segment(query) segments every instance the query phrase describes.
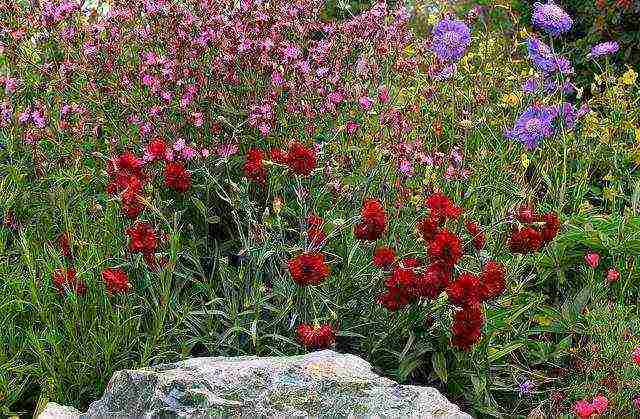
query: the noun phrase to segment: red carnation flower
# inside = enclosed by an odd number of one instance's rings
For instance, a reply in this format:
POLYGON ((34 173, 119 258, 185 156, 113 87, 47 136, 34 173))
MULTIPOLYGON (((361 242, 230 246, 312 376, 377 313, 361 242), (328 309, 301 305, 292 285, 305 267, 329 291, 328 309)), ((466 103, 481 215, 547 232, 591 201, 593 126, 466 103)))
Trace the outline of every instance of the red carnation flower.
POLYGON ((447 288, 447 294, 450 302, 454 305, 461 307, 473 305, 479 303, 481 299, 480 294, 480 282, 478 277, 474 275, 466 273, 461 274, 457 280, 449 284, 447 288))
POLYGON ((539 221, 539 215, 535 212, 533 208, 527 205, 521 205, 517 210, 515 216, 517 220, 524 224, 530 224, 539 221))
POLYGON ((244 167, 244 172, 246 177, 256 182, 263 184, 266 182, 267 173, 266 169, 263 164, 263 154, 261 150, 255 149, 251 149, 248 153, 246 159, 244 167))
POLYGON ((484 316, 479 304, 466 306, 461 310, 456 312, 454 315, 454 320, 452 326, 452 335, 451 344, 456 347, 465 351, 469 350, 470 348, 480 340, 482 326, 484 322, 484 316))
POLYGON ((158 239, 155 231, 150 225, 144 222, 140 222, 130 227, 126 230, 126 234, 130 237, 129 250, 133 253, 154 254, 158 245, 158 239))
POLYGON ((84 295, 86 292, 86 287, 83 281, 76 277, 76 270, 73 268, 66 269, 64 268, 57 268, 53 273, 53 283, 59 293, 63 294, 67 290, 75 293, 78 295, 84 295))
POLYGON ((494 261, 490 261, 485 266, 480 276, 480 296, 482 301, 487 301, 495 298, 504 292, 506 286, 505 277, 505 269, 503 265, 494 261))
POLYGON ((483 249, 485 245, 485 235, 477 224, 471 221, 467 221, 466 228, 469 233, 472 237, 472 242, 475 249, 479 251, 483 249))
POLYGON ((110 178, 110 181, 106 188, 107 194, 112 195, 127 190, 141 191, 145 181, 145 177, 142 172, 142 164, 144 163, 131 152, 126 152, 117 157, 113 157, 109 162, 107 166, 107 172, 110 178))
POLYGON ((418 231, 422 237, 425 241, 425 242, 429 243, 433 240, 435 236, 439 231, 439 224, 437 218, 430 216, 430 217, 422 219, 417 226, 418 231))
POLYGON ((124 293, 128 291, 131 287, 128 276, 123 269, 107 268, 102 271, 101 276, 105 284, 107 291, 111 294, 115 294, 124 293))
POLYGON ((306 252, 289 261, 288 265, 292 278, 297 284, 302 286, 307 285, 315 285, 320 283, 329 277, 329 267, 326 265, 324 255, 319 253, 312 253, 306 252))
POLYGON ((381 237, 386 229, 386 214, 380 202, 374 199, 369 199, 364 202, 361 212, 362 222, 355 227, 354 233, 357 238, 363 240, 374 241, 381 237))
POLYGON ((523 228, 514 228, 509 239, 508 244, 511 252, 523 254, 532 253, 540 249, 543 241, 541 233, 537 230, 531 227, 527 227, 523 228))
POLYGON ((168 147, 165 141, 161 137, 156 137, 151 140, 147 145, 146 149, 147 153, 151 160, 160 159, 164 159, 166 155, 168 147))
POLYGON ((456 219, 461 215, 462 209, 456 206, 450 198, 441 193, 434 193, 427 198, 425 203, 426 207, 430 209, 430 214, 433 219, 438 220, 438 223, 442 223, 445 219, 456 219))
POLYGON ((297 339, 304 347, 315 349, 323 349, 328 347, 335 342, 335 330, 330 324, 324 324, 320 326, 316 325, 313 326, 308 324, 300 324, 297 328, 297 339))
POLYGON ((300 175, 305 176, 309 175, 316 166, 316 159, 314 151, 297 142, 293 142, 289 148, 286 163, 293 172, 300 175))
POLYGON ((385 286, 389 289, 395 288, 399 288, 407 290, 413 288, 416 279, 416 275, 413 269, 403 268, 397 267, 392 273, 385 281, 385 286))
POLYGON ((394 287, 390 287, 392 288, 388 288, 386 292, 379 296, 378 303, 384 306, 387 310, 392 311, 397 311, 403 308, 412 302, 413 298, 405 289, 394 287))
POLYGON ((450 267, 454 266, 462 256, 462 246, 460 240, 456 235, 445 229, 444 229, 437 233, 433 240, 429 245, 428 252, 433 261, 439 261, 450 267))
POLYGON ((395 260, 396 255, 393 249, 389 247, 385 246, 386 247, 381 247, 375 250, 373 260, 374 265, 380 268, 385 268, 391 266, 395 260))
POLYGON ((434 263, 428 266, 424 274, 417 276, 417 277, 410 293, 416 297, 420 297, 434 299, 442 292, 446 289, 449 284, 450 274, 447 268, 439 263, 434 263))
POLYGON ((555 238, 558 233, 560 229, 560 221, 556 213, 552 212, 550 213, 544 214, 543 218, 544 224, 540 232, 542 239, 545 243, 549 243, 555 238))
POLYGON ((121 209, 125 216, 132 220, 137 218, 144 209, 144 203, 141 197, 136 190, 128 189, 122 194, 121 205, 122 205, 121 209))
POLYGON ((186 192, 191 186, 191 175, 180 162, 171 162, 166 164, 165 171, 165 176, 164 180, 167 187, 175 190, 179 192, 186 192))

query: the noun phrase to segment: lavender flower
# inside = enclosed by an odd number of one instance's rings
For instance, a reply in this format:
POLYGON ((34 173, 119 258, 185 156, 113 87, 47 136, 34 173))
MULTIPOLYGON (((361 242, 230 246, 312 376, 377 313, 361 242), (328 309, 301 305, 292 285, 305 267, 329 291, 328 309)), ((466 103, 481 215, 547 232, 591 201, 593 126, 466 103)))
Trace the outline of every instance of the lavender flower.
POLYGON ((619 44, 613 40, 608 42, 600 43, 592 47, 591 52, 586 56, 589 58, 597 58, 603 56, 613 55, 619 51, 619 44))
POLYGON ((573 21, 569 15, 561 8, 550 1, 547 4, 535 3, 532 18, 533 25, 543 30, 553 36, 558 36, 570 30, 573 25, 573 21))
POLYGON ((452 19, 443 19, 435 27, 432 34, 433 38, 431 48, 440 59, 444 61, 453 61, 458 60, 463 57, 471 41, 470 29, 463 21, 452 19))
POLYGON ((589 108, 588 105, 584 104, 579 108, 576 108, 573 104, 565 102, 561 104, 554 106, 551 111, 554 115, 554 123, 556 126, 562 123, 562 127, 570 130, 574 128, 577 121, 589 112, 589 108))
POLYGON ((557 114, 553 107, 544 107, 530 106, 518 119, 513 128, 505 133, 506 138, 517 140, 524 144, 530 150, 536 148, 541 141, 553 135, 554 131, 553 124, 554 119, 557 114))
POLYGON ((534 383, 530 380, 523 380, 519 385, 519 396, 522 397, 523 395, 527 395, 531 393, 533 389, 534 385, 534 383))
POLYGON ((527 40, 527 44, 529 55, 535 67, 546 74, 549 74, 558 72, 564 74, 573 74, 573 68, 570 62, 565 58, 557 55, 553 53, 549 46, 538 39, 530 36, 527 40))

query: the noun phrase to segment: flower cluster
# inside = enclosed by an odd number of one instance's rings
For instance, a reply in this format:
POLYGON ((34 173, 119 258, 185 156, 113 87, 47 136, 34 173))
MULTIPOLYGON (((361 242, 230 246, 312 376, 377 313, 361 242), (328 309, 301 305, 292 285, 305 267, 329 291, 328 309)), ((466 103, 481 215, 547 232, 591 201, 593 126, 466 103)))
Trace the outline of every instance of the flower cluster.
MULTIPOLYGON (((315 150, 297 142, 292 142, 286 152, 277 148, 272 149, 269 154, 269 157, 273 163, 284 164, 294 173, 301 176, 309 176, 316 166, 316 157, 315 150)), ((244 173, 247 178, 261 184, 265 184, 268 172, 264 164, 264 153, 258 149, 251 149, 247 154, 244 166, 244 173)))
MULTIPOLYGON (((502 265, 493 261, 487 262, 479 276, 468 273, 463 273, 454 279, 454 268, 463 256, 464 248, 459 236, 446 228, 446 221, 460 219, 463 210, 448 197, 441 193, 434 193, 425 200, 425 206, 429 215, 418 222, 417 231, 425 243, 429 263, 425 265, 418 259, 406 258, 396 263, 395 252, 389 247, 377 248, 374 254, 374 265, 385 268, 394 267, 384 283, 386 291, 378 297, 378 302, 390 311, 397 311, 420 299, 435 299, 442 293, 446 291, 450 303, 459 309, 454 315, 454 322, 452 328, 452 345, 467 350, 480 339, 482 326, 484 321, 481 304, 494 299, 504 292, 506 272, 502 265)), ((475 249, 480 250, 484 247, 485 239, 483 232, 475 222, 467 219, 466 228, 475 249)))
POLYGON ((84 295, 86 292, 86 286, 83 280, 82 280, 76 276, 76 270, 73 268, 58 268, 53 273, 53 284, 60 294, 64 293, 65 291, 69 291, 79 295, 84 295))
POLYGON ((510 234, 508 245, 512 253, 524 254, 533 253, 538 251, 553 240, 559 231, 560 227, 560 222, 556 213, 552 212, 542 214, 538 214, 532 207, 524 205, 517 210, 515 215, 518 225, 514 226, 510 234))

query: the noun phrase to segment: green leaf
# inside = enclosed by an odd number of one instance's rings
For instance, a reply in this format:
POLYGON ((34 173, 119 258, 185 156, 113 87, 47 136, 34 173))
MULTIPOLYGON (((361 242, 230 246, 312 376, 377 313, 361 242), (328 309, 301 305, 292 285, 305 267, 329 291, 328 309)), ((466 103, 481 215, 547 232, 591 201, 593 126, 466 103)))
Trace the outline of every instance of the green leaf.
POLYGON ((443 353, 439 352, 433 354, 432 359, 432 363, 434 370, 439 378, 443 383, 447 383, 447 372, 446 359, 443 353))
POLYGON ((498 360, 523 346, 523 343, 519 342, 514 342, 498 350, 492 347, 488 349, 490 353, 488 357, 488 362, 492 363, 498 360))

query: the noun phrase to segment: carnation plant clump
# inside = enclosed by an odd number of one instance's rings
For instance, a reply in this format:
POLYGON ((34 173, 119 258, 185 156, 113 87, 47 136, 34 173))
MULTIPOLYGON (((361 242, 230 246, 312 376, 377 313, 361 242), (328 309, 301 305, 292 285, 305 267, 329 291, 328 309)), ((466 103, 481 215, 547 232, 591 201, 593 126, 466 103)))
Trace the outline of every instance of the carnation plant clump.
POLYGON ((640 129, 638 70, 626 51, 627 40, 604 35, 589 45, 569 47, 578 19, 560 3, 532 3, 525 19, 517 21, 508 4, 483 5, 443 2, 382 2, 358 7, 315 0, 216 0, 101 2, 42 0, 0 5, 0 185, 3 195, 0 235, 0 415, 34 414, 50 400, 82 408, 101 395, 112 372, 197 356, 290 355, 327 348, 363 356, 380 372, 398 381, 436 387, 466 411, 481 417, 637 415, 640 407, 640 336, 637 331, 640 129))

